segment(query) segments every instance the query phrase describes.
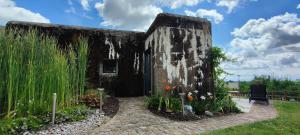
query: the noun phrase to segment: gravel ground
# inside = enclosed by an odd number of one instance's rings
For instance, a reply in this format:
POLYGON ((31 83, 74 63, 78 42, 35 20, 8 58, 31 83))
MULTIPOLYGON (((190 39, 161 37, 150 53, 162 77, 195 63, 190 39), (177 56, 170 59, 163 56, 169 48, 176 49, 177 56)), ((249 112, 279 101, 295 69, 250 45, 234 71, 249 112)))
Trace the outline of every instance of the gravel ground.
POLYGON ((88 116, 85 120, 74 122, 64 123, 51 126, 47 126, 40 130, 41 131, 33 132, 26 132, 22 134, 25 135, 88 135, 88 132, 97 128, 106 123, 112 118, 115 116, 119 109, 119 101, 117 98, 113 97, 109 97, 104 101, 103 110, 105 114, 105 115, 98 113, 100 109, 98 109, 93 113, 88 116))
POLYGON ((52 126, 44 127, 46 128, 35 133, 32 133, 26 132, 22 135, 58 135, 56 134, 63 135, 79 135, 77 134, 83 135, 87 135, 89 131, 101 126, 103 124, 104 124, 111 119, 111 118, 102 114, 96 112, 92 114, 86 119, 81 121, 68 123, 64 123, 52 126))

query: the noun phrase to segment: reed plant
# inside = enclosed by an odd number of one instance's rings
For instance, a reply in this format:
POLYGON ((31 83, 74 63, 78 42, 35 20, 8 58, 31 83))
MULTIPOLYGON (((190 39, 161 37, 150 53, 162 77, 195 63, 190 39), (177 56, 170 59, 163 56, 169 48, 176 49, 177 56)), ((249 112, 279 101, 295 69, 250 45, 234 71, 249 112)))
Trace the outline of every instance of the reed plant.
POLYGON ((22 31, 18 30, 7 30, 5 32, 0 30, 0 113, 0 117, 5 116, 8 118, 23 116, 33 115, 41 112, 50 111, 52 100, 52 93, 57 93, 57 104, 58 108, 68 107, 76 103, 78 99, 77 97, 82 95, 84 90, 86 75, 87 64, 88 46, 87 40, 84 38, 80 38, 78 42, 70 45, 69 49, 64 50, 60 50, 56 39, 44 35, 39 33, 35 30, 22 31))

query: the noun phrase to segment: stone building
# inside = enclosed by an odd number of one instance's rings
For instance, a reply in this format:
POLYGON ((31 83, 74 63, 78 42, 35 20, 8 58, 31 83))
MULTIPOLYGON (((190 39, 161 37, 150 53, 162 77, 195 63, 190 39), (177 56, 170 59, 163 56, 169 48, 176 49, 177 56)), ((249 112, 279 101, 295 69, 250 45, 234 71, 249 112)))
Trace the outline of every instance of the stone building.
POLYGON ((80 36, 84 36, 88 39, 89 47, 89 52, 87 76, 87 87, 90 88, 104 87, 106 91, 117 96, 138 96, 154 94, 163 89, 163 85, 162 81, 165 80, 172 86, 177 86, 182 91, 191 91, 198 90, 200 93, 213 92, 212 66, 211 55, 212 42, 211 23, 205 19, 198 18, 165 13, 160 13, 156 18, 150 27, 147 32, 139 32, 115 30, 101 29, 80 27, 51 24, 34 23, 13 21, 7 23, 6 28, 15 28, 27 30, 31 28, 37 29, 41 33, 55 37, 61 47, 67 46, 77 41, 80 36))

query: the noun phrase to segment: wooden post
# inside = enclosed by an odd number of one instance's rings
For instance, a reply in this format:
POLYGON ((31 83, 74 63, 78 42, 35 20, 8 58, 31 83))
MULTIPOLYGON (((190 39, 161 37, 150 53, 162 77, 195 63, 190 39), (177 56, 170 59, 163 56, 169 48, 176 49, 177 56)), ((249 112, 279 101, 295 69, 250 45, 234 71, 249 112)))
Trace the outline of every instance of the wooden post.
POLYGON ((56 106, 56 100, 57 96, 56 93, 53 93, 53 97, 52 110, 52 119, 51 123, 54 124, 55 124, 55 120, 56 106))
POLYGON ((284 92, 284 99, 287 100, 289 100, 287 98, 287 94, 288 94, 286 90, 284 92))
POLYGON ((98 112, 102 113, 102 103, 103 101, 102 96, 102 92, 101 91, 99 92, 100 100, 99 104, 100 108, 99 107, 100 111, 98 112))
POLYGON ((182 108, 182 115, 184 115, 184 101, 185 93, 179 93, 181 100, 181 102, 182 106, 181 104, 182 108))

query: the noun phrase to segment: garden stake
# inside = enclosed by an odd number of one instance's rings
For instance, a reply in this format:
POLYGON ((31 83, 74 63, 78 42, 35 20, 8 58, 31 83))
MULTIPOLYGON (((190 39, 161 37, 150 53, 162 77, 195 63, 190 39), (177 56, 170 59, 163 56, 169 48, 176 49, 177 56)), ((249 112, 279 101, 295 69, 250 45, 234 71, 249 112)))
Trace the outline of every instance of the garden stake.
POLYGON ((184 99, 185 93, 179 93, 181 99, 182 105, 182 114, 184 117, 184 99))
POLYGON ((102 99, 102 92, 105 90, 102 88, 98 88, 100 97, 99 105, 100 107, 99 113, 102 114, 103 114, 102 105, 103 100, 102 99))
POLYGON ((52 122, 51 122, 54 126, 55 121, 55 117, 56 107, 56 93, 53 93, 53 98, 52 111, 52 122))

